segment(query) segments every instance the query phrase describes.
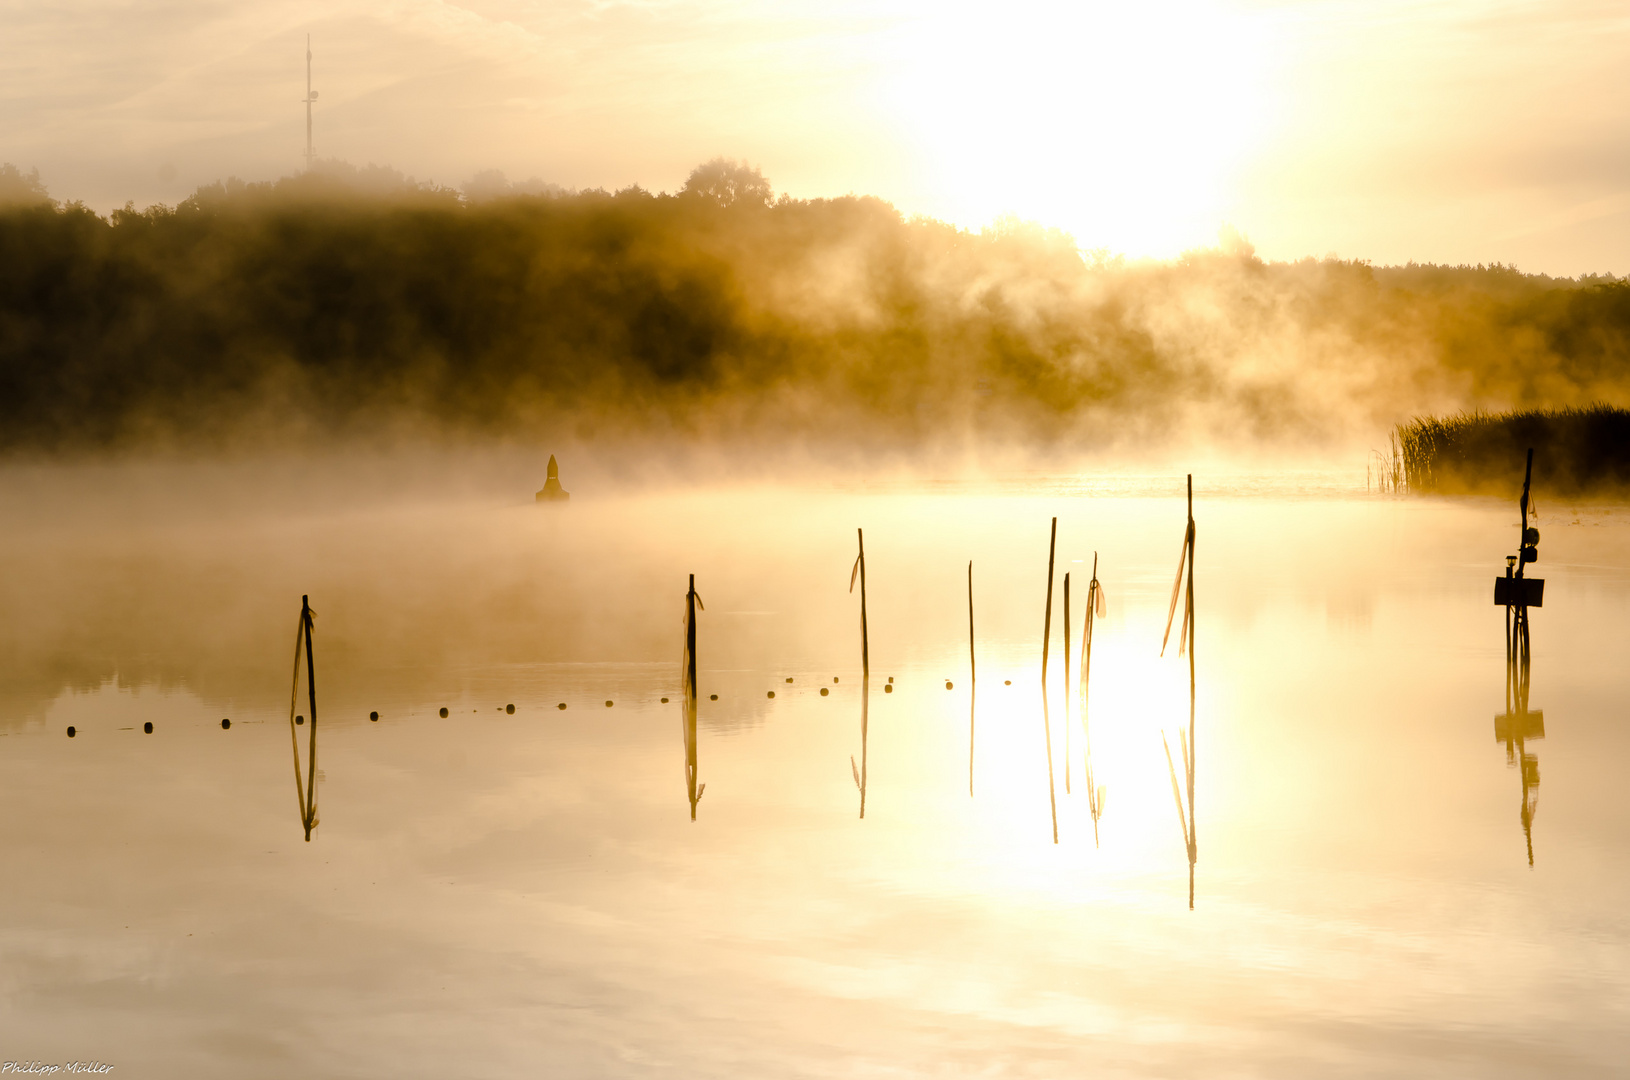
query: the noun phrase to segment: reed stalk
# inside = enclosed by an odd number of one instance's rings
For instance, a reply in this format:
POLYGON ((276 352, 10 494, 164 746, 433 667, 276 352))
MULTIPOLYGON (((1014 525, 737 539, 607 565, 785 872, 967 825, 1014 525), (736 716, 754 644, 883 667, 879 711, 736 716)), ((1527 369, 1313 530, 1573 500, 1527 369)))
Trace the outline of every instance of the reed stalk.
POLYGON ((1058 844, 1058 835, 1053 764, 1051 756, 1050 722, 1047 685, 1048 655, 1049 651, 1053 586, 1056 548, 1056 527, 1057 521, 1056 516, 1052 518, 1049 552, 1042 660, 1041 682, 1045 744, 1047 753, 1049 798, 1052 824, 1053 843, 1058 844))

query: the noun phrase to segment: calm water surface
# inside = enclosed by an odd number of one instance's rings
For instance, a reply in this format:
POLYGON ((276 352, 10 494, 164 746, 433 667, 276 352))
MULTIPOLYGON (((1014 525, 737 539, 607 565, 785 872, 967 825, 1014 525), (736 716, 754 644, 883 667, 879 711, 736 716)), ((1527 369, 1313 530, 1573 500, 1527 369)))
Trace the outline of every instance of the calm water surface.
POLYGON ((126 483, 69 472, 11 475, 0 558, 0 791, 7 887, 0 891, 0 1056, 9 1061, 104 1061, 117 1076, 1623 1076, 1630 1053, 1625 701, 1630 697, 1630 508, 1542 505, 1544 608, 1534 613, 1531 708, 1543 711, 1544 739, 1526 741, 1531 828, 1524 834, 1524 770, 1494 731, 1507 705, 1503 629, 1490 581, 1517 540, 1514 504, 1365 497, 1361 476, 1198 477, 1196 904, 1161 739, 1188 725, 1187 659, 1159 649, 1183 528, 1182 477, 1033 477, 992 484, 698 488, 592 495, 549 509, 486 492, 304 501, 170 484, 160 506, 126 483), (319 826, 303 841, 288 720, 295 623, 303 593, 316 611, 319 826), (1094 552, 1109 605, 1095 631, 1090 699, 1091 764, 1106 797, 1094 843, 1078 700, 1064 693, 1062 575, 1071 573, 1073 653, 1094 552), (691 821, 679 700, 684 593, 691 572, 700 592, 698 778, 706 787, 691 821), (1049 519, 1059 534, 1049 695, 1059 843, 1052 843, 1040 678, 1049 519), (858 592, 848 592, 858 525, 866 530, 871 672, 863 748, 858 592), (970 798, 967 563, 973 561, 978 679, 970 798), (852 760, 868 770, 864 820, 852 760))

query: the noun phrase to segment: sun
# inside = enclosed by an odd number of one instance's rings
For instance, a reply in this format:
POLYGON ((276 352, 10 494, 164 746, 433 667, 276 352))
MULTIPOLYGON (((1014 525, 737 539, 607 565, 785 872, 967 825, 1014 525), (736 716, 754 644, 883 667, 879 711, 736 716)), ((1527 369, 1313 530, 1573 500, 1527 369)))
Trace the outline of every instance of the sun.
POLYGON ((1273 34, 1263 17, 1205 0, 1132 5, 1035 2, 1012 5, 938 5, 900 28, 892 43, 892 75, 885 97, 903 140, 914 148, 920 196, 935 214, 969 226, 1009 213, 1068 229, 1084 247, 1104 247, 1134 255, 1168 255, 1213 240, 1230 211, 1232 177, 1262 140, 1270 119, 1265 84, 1273 34))

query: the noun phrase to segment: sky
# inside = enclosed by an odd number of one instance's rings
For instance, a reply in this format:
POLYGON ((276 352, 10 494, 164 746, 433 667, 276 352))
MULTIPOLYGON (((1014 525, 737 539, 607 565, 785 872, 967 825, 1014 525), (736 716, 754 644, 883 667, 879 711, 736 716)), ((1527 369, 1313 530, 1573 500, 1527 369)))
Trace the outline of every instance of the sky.
POLYGON ((718 155, 747 160, 792 197, 876 194, 901 209, 979 228, 1009 214, 1068 230, 1084 249, 1167 258, 1237 230, 1267 259, 1337 256, 1378 262, 1500 262, 1555 275, 1630 272, 1630 8, 1623 0, 1379 0, 1290 3, 1189 0, 963 3, 946 0, 386 0, 186 0, 5 3, 0 9, 0 160, 38 171, 53 195, 99 208, 176 202, 215 179, 269 180, 299 170, 305 146, 305 37, 311 34, 316 153, 458 187, 486 168, 575 188, 677 190, 693 166, 718 155))

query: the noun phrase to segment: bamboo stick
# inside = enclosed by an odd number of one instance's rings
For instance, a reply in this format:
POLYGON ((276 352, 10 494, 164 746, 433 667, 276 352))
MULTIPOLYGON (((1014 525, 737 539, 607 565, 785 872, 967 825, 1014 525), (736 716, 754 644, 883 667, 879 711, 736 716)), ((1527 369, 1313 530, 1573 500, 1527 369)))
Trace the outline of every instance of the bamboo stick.
POLYGON ((1048 764, 1049 797, 1052 822, 1053 843, 1057 844, 1058 836, 1056 809, 1056 798, 1050 740, 1050 721, 1047 690, 1048 653, 1049 649, 1054 569, 1056 548, 1056 516, 1052 518, 1049 552, 1041 679, 1045 740, 1048 764))

